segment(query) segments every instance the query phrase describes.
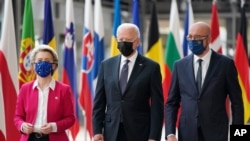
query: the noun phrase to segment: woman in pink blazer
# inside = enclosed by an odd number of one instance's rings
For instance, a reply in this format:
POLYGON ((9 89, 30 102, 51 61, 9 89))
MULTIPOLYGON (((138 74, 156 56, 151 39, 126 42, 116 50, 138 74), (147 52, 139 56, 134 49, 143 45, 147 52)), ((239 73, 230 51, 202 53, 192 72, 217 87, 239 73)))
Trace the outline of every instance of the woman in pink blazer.
POLYGON ((71 90, 69 86, 53 79, 52 77, 53 73, 58 67, 58 58, 57 54, 52 47, 45 45, 38 45, 32 52, 31 58, 32 66, 36 73, 36 80, 27 83, 23 85, 20 90, 16 104, 16 109, 14 119, 15 125, 20 132, 21 133, 21 137, 20 141, 69 141, 68 137, 64 131, 69 128, 73 125, 75 121, 73 101, 73 96, 71 90))

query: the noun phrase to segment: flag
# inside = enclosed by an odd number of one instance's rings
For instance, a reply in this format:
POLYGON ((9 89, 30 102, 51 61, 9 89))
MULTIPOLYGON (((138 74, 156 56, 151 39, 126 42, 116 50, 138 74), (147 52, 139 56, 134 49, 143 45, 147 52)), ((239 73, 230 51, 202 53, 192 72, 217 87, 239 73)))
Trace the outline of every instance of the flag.
POLYGON ((216 0, 213 0, 212 9, 212 13, 210 26, 211 32, 211 45, 212 49, 213 49, 217 52, 221 54, 222 52, 222 43, 220 38, 219 25, 219 21, 217 9, 217 4, 216 0))
POLYGON ((247 47, 247 21, 245 11, 246 9, 245 4, 246 3, 242 2, 241 11, 241 21, 240 30, 237 35, 237 40, 236 44, 234 60, 238 71, 238 77, 242 92, 243 101, 244 105, 244 122, 245 124, 250 122, 250 92, 249 73, 249 69, 247 47))
POLYGON ((172 0, 171 4, 170 19, 169 32, 166 44, 165 55, 165 60, 164 64, 165 72, 165 77, 163 80, 163 84, 164 102, 168 101, 167 100, 168 92, 169 91, 170 83, 172 76, 173 66, 175 61, 183 57, 182 53, 182 49, 180 43, 180 29, 179 18, 178 9, 177 5, 176 0, 172 0))
POLYGON ((18 90, 18 67, 17 58, 16 43, 14 25, 12 2, 11 0, 6 0, 4 4, 4 13, 2 22, 2 30, 0 46, 0 65, 1 63, 0 70, 0 116, 1 114, 0 123, 0 140, 3 141, 16 141, 20 139, 20 134, 18 130, 15 126, 13 121, 18 90))
POLYGON ((187 7, 185 15, 184 28, 183 45, 182 43, 183 51, 183 56, 186 56, 191 53, 188 46, 186 37, 187 37, 189 30, 190 26, 194 23, 194 18, 193 11, 192 7, 191 0, 187 0, 187 7))
MULTIPOLYGON (((222 54, 222 43, 220 38, 219 25, 219 21, 217 7, 217 0, 213 0, 212 7, 212 12, 210 26, 211 32, 211 36, 210 45, 213 50, 221 54, 222 54)), ((230 115, 230 104, 228 96, 226 100, 226 106, 225 104, 226 108, 227 114, 230 115)))
MULTIPOLYGON (((49 0, 45 0, 44 13, 44 23, 43 40, 43 44, 46 44, 50 46, 56 51, 56 41, 54 35, 53 20, 51 6, 51 1, 49 0)), ((56 69, 56 72, 54 74, 54 78, 57 79, 58 79, 58 72, 56 69)))
MULTIPOLYGON (((94 15, 94 50, 94 62, 93 71, 91 71, 93 81, 92 90, 92 96, 94 95, 96 83, 97 82, 97 78, 99 67, 101 63, 104 58, 104 24, 102 12, 102 7, 101 0, 95 0, 94 15)), ((91 79, 90 83, 92 81, 91 79)))
POLYGON ((76 50, 75 33, 75 26, 73 8, 73 4, 72 0, 67 0, 66 3, 66 25, 65 36, 63 54, 63 61, 62 78, 62 82, 69 85, 73 93, 74 99, 74 103, 76 120, 74 124, 70 129, 73 141, 74 140, 75 140, 80 128, 79 121, 78 108, 79 110, 78 103, 78 96, 76 70, 76 59, 75 54, 76 50))
MULTIPOLYGON (((133 0, 133 4, 132 17, 132 22, 136 25, 137 25, 139 29, 141 29, 140 26, 141 28, 140 23, 140 14, 139 16, 140 12, 139 9, 138 0, 133 0)), ((142 42, 141 40, 140 43, 138 47, 137 46, 137 51, 141 54, 143 54, 143 49, 141 44, 142 42)), ((142 37, 140 34, 140 39, 142 39, 142 37)))
POLYGON ((158 22, 157 14, 156 9, 156 3, 157 2, 153 1, 152 6, 151 16, 149 28, 148 35, 148 47, 145 56, 149 58, 150 58, 158 63, 159 63, 161 69, 161 73, 164 79, 164 77, 165 77, 163 65, 164 61, 163 60, 163 54, 162 41, 160 37, 158 22))
POLYGON ((34 48, 34 30, 33 19, 32 4, 31 0, 25 0, 25 5, 23 19, 22 32, 22 36, 20 52, 19 65, 19 71, 18 75, 19 83, 19 89, 24 83, 34 80, 36 76, 33 70, 32 69, 30 57, 32 49, 34 48))
POLYGON ((89 140, 93 137, 92 122, 92 105, 93 95, 91 87, 92 85, 92 81, 91 81, 93 77, 91 75, 92 73, 95 60, 94 55, 95 51, 93 45, 94 39, 93 30, 92 7, 91 0, 85 0, 85 7, 84 18, 85 16, 84 25, 82 49, 82 62, 81 75, 80 82, 81 80, 80 87, 80 94, 79 101, 82 108, 85 119, 85 125, 84 125, 86 129, 85 138, 86 136, 85 140, 89 140))
POLYGON ((114 56, 119 54, 119 51, 117 47, 116 34, 117 29, 118 27, 121 23, 121 19, 120 4, 120 0, 115 0, 115 4, 113 23, 113 31, 111 39, 111 56, 114 56))

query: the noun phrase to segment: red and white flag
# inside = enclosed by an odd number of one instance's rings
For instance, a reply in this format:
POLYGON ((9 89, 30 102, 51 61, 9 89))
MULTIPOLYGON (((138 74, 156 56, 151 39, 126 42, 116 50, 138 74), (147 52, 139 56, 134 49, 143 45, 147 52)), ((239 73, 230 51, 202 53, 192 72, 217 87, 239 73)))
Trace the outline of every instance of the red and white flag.
MULTIPOLYGON (((223 54, 222 47, 222 42, 220 38, 219 23, 218 13, 217 8, 217 0, 213 0, 212 9, 211 21, 210 25, 211 33, 211 40, 210 44, 212 49, 218 53, 223 54)), ((231 111, 230 106, 230 102, 228 97, 227 96, 226 105, 226 109, 229 116, 231 111)))
POLYGON ((212 13, 210 26, 211 30, 211 45, 212 49, 219 53, 222 53, 222 43, 220 37, 219 25, 219 21, 217 9, 217 4, 216 0, 213 0, 212 9, 212 13))
POLYGON ((13 120, 15 111, 15 108, 18 90, 18 69, 17 56, 16 45, 14 25, 13 14, 12 1, 10 0, 5 0, 3 21, 1 38, 0 47, 0 102, 0 117, 1 115, 0 122, 0 141, 15 141, 19 140, 20 136, 20 135, 19 131, 15 128, 13 120))
POLYGON ((84 125, 84 133, 85 139, 82 140, 86 141, 91 141, 93 136, 92 121, 92 105, 93 93, 91 88, 93 80, 91 75, 92 73, 95 60, 94 59, 94 54, 95 52, 93 42, 94 42, 94 38, 93 17, 92 4, 91 0, 85 0, 85 12, 84 18, 85 16, 83 33, 84 33, 83 37, 82 48, 82 60, 80 84, 80 91, 79 102, 81 106, 83 112, 84 120, 85 118, 84 125))

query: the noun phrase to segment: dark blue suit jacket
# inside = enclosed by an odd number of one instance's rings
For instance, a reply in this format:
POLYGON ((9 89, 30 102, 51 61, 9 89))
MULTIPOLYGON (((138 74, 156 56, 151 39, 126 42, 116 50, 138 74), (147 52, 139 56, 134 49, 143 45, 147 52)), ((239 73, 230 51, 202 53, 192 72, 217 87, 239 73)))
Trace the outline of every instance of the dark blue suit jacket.
POLYGON ((195 84, 195 80, 193 66, 193 55, 190 55, 178 61, 174 65, 174 67, 168 99, 165 110, 166 130, 166 136, 171 133, 175 133, 178 107, 181 107, 181 113, 179 122, 178 133, 178 137, 179 141, 197 141, 197 133, 198 119, 206 141, 227 141, 228 136, 228 132, 229 120, 227 115, 225 103, 228 95, 231 101, 232 119, 232 124, 243 124, 244 122, 243 104, 241 90, 238 81, 236 68, 232 59, 230 59, 213 51, 210 62, 205 78, 200 95, 199 95, 195 84))
POLYGON ((145 57, 138 54, 130 77, 124 94, 122 95, 119 84, 119 71, 121 56, 116 56, 111 58, 107 60, 102 63, 100 68, 96 90, 96 94, 94 99, 93 116, 93 122, 94 134, 103 133, 104 129, 104 135, 105 141, 116 141, 119 125, 122 120, 124 126, 128 141, 148 141, 149 138, 154 139, 160 141, 161 136, 164 112, 163 98, 162 87, 162 79, 159 64, 145 57))

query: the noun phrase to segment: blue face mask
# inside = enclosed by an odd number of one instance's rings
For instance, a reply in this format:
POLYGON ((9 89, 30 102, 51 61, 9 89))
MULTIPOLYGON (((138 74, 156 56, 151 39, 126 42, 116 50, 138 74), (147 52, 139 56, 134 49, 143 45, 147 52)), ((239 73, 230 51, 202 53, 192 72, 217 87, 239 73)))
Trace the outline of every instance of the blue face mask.
POLYGON ((42 62, 35 63, 35 70, 38 75, 42 77, 46 77, 52 73, 52 63, 51 63, 44 61, 40 61, 42 62))
POLYGON ((193 54, 198 55, 202 54, 204 52, 205 48, 203 45, 203 40, 190 40, 189 42, 188 40, 188 45, 190 50, 191 50, 193 54))

